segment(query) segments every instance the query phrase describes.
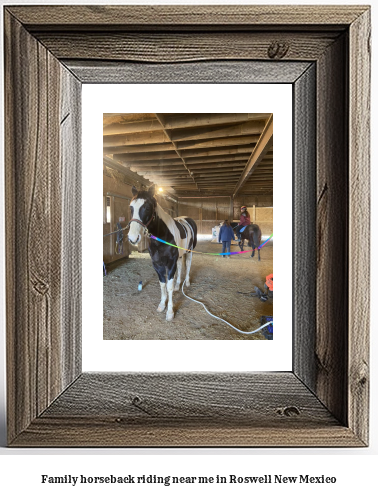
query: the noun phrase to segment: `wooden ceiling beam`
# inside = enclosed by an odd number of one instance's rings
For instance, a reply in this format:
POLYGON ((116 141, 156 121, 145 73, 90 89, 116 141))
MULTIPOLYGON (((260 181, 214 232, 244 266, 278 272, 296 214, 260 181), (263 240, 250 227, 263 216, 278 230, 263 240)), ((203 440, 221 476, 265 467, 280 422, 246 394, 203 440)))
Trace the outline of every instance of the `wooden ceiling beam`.
POLYGON ((207 148, 228 146, 237 145, 244 145, 246 144, 251 145, 255 145, 259 139, 259 135, 249 135, 247 136, 234 137, 215 139, 208 139, 192 141, 183 141, 178 143, 178 148, 180 151, 190 149, 207 148))
POLYGON ((140 155, 132 154, 120 154, 114 155, 113 153, 113 157, 119 161, 132 162, 138 163, 139 162, 147 162, 151 162, 165 160, 168 164, 170 161, 175 162, 179 162, 180 160, 174 150, 170 152, 159 152, 148 154, 138 154, 140 155))
POLYGON ((143 171, 139 170, 135 170, 133 171, 140 172, 140 175, 159 175, 168 176, 185 174, 189 175, 189 173, 183 168, 179 170, 166 171, 162 171, 158 169, 154 170, 149 170, 143 171))
POLYGON ((215 185, 232 183, 235 186, 237 179, 233 178, 223 178, 225 179, 220 179, 217 181, 201 180, 197 180, 197 182, 199 186, 208 185, 215 185))
POLYGON ((156 118, 145 121, 137 121, 126 123, 114 123, 104 127, 103 130, 103 135, 106 136, 116 135, 123 134, 129 134, 137 132, 150 132, 162 129, 161 125, 157 119, 156 118))
POLYGON ((170 179, 181 179, 179 178, 185 179, 189 178, 192 179, 192 175, 191 177, 187 172, 181 172, 183 173, 171 174, 162 174, 152 173, 154 174, 148 173, 144 173, 143 176, 146 177, 152 178, 153 177, 169 180, 170 179))
POLYGON ((162 144, 158 143, 156 144, 144 145, 130 146, 126 146, 104 147, 104 154, 121 154, 128 153, 126 154, 141 153, 162 151, 170 151, 174 150, 173 144, 167 143, 162 144))
POLYGON ((195 177, 197 179, 220 179, 226 177, 240 178, 240 173, 236 171, 234 172, 217 173, 209 174, 211 173, 205 174, 207 173, 196 174, 195 177))
POLYGON ((192 170, 192 173, 195 175, 201 174, 206 175, 211 175, 224 174, 231 173, 241 175, 239 174, 243 171, 243 167, 235 167, 233 168, 214 169, 210 169, 192 170))
POLYGON ((192 171, 199 170, 205 170, 224 169, 231 168, 229 169, 236 168, 244 168, 245 166, 245 162, 238 162, 234 161, 236 162, 222 163, 216 163, 194 164, 189 164, 188 166, 192 171))
POLYGON ((165 134, 163 130, 157 130, 157 131, 115 135, 105 136, 103 142, 103 147, 111 147, 120 146, 135 145, 139 144, 139 145, 169 142, 171 142, 165 134))
POLYGON ((229 147, 225 147, 209 148, 203 148, 196 150, 195 149, 185 150, 182 151, 182 156, 186 158, 203 157, 209 157, 221 155, 244 154, 250 155, 253 149, 253 146, 235 147, 229 147))
POLYGON ((197 165, 206 164, 214 164, 228 162, 241 162, 245 165, 246 161, 249 159, 250 155, 224 155, 216 157, 206 157, 202 158, 198 157, 194 158, 186 158, 186 163, 193 166, 197 165))
POLYGON ((190 177, 189 177, 185 179, 174 179, 176 178, 171 179, 153 178, 158 183, 162 185, 165 184, 169 185, 174 183, 177 184, 183 183, 187 183, 195 185, 195 184, 192 178, 190 177))
POLYGON ((135 121, 143 121, 149 119, 155 119, 155 115, 152 113, 129 113, 125 114, 119 113, 103 113, 103 125, 104 127, 114 123, 131 123, 135 121))
POLYGON ((210 114, 200 113, 198 114, 184 114, 177 116, 173 115, 169 116, 162 114, 161 117, 165 127, 168 130, 180 128, 197 127, 202 126, 224 124, 241 122, 251 120, 265 120, 269 118, 269 114, 245 113, 212 113, 210 114))
POLYGON ((248 178, 252 174, 263 158, 266 153, 271 147, 273 143, 273 115, 271 115, 267 121, 266 125, 248 161, 244 171, 241 176, 235 188, 233 195, 235 197, 240 189, 244 184, 248 178))
POLYGON ((220 138, 232 137, 236 136, 257 134, 260 135, 265 125, 265 121, 252 121, 234 125, 226 125, 214 127, 205 127, 186 129, 171 132, 172 141, 176 142, 180 141, 197 140, 220 138))
POLYGON ((273 179, 273 174, 271 173, 264 173, 260 174, 254 173, 249 179, 247 182, 253 182, 254 180, 261 179, 273 179))
POLYGON ((155 167, 143 168, 136 167, 132 166, 134 167, 130 167, 131 170, 136 172, 140 172, 141 174, 148 173, 165 173, 167 174, 185 172, 183 173, 188 173, 186 169, 182 168, 181 166, 177 166, 176 168, 167 169, 161 168, 153 168, 155 167))
POLYGON ((221 181, 221 180, 214 182, 202 181, 198 184, 201 186, 206 185, 210 186, 229 185, 227 184, 231 185, 231 183, 234 187, 237 181, 233 179, 226 179, 221 181))

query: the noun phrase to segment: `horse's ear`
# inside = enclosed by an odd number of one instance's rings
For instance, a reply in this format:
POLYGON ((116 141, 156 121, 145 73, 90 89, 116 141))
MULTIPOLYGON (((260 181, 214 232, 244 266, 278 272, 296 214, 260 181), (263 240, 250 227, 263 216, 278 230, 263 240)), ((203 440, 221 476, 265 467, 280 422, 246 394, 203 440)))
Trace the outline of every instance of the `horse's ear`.
POLYGON ((133 196, 136 196, 138 193, 138 191, 136 187, 134 186, 132 186, 132 192, 133 196))
POLYGON ((148 192, 151 197, 153 197, 155 194, 155 185, 153 185, 149 187, 148 192))

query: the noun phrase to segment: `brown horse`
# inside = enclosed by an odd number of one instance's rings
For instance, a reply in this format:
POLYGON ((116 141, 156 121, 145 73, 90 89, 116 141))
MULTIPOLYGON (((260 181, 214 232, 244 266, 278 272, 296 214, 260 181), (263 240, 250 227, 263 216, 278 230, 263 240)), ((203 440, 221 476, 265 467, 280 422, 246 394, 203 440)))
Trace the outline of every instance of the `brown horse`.
MULTIPOLYGON (((249 247, 252 247, 252 251, 251 256, 253 258, 255 254, 255 250, 258 249, 258 259, 260 262, 260 251, 259 247, 261 243, 261 231, 259 226, 255 224, 249 224, 240 234, 240 239, 239 246, 242 252, 244 248, 244 242, 247 241, 249 247)), ((231 223, 234 230, 238 223, 231 223)))

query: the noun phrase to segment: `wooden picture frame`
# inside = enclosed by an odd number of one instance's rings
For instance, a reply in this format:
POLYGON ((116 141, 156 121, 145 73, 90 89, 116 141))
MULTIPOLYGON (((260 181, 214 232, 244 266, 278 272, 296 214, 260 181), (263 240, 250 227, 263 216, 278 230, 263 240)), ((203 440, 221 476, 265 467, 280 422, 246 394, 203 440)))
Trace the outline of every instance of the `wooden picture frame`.
POLYGON ((7 406, 8 446, 203 446, 368 446, 369 343, 369 198, 370 8, 360 6, 44 6, 5 6, 5 144, 7 323, 7 406), (195 81, 202 73, 185 71, 190 66, 201 70, 206 61, 208 82, 244 79, 238 66, 251 60, 272 69, 276 83, 285 78, 293 84, 294 112, 294 252, 294 313, 293 371, 281 373, 81 373, 81 229, 80 210, 81 83, 131 81, 138 74, 146 83, 157 79, 148 75, 160 68, 170 81, 195 81))

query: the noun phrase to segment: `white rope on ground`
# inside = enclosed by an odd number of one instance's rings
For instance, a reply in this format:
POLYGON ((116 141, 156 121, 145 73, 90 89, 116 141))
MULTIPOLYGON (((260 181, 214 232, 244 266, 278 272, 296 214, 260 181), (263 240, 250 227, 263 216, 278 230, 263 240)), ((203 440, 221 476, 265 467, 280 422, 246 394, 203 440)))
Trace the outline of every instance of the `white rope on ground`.
POLYGON ((203 303, 186 295, 183 289, 184 288, 185 280, 184 281, 182 285, 182 292, 185 297, 193 301, 202 305, 205 309, 208 314, 213 317, 222 321, 228 325, 235 330, 243 334, 252 334, 257 332, 270 324, 273 324, 273 321, 268 322, 263 325, 257 329, 253 331, 249 332, 246 332, 242 331, 235 327, 225 320, 212 314, 206 307, 203 303))

